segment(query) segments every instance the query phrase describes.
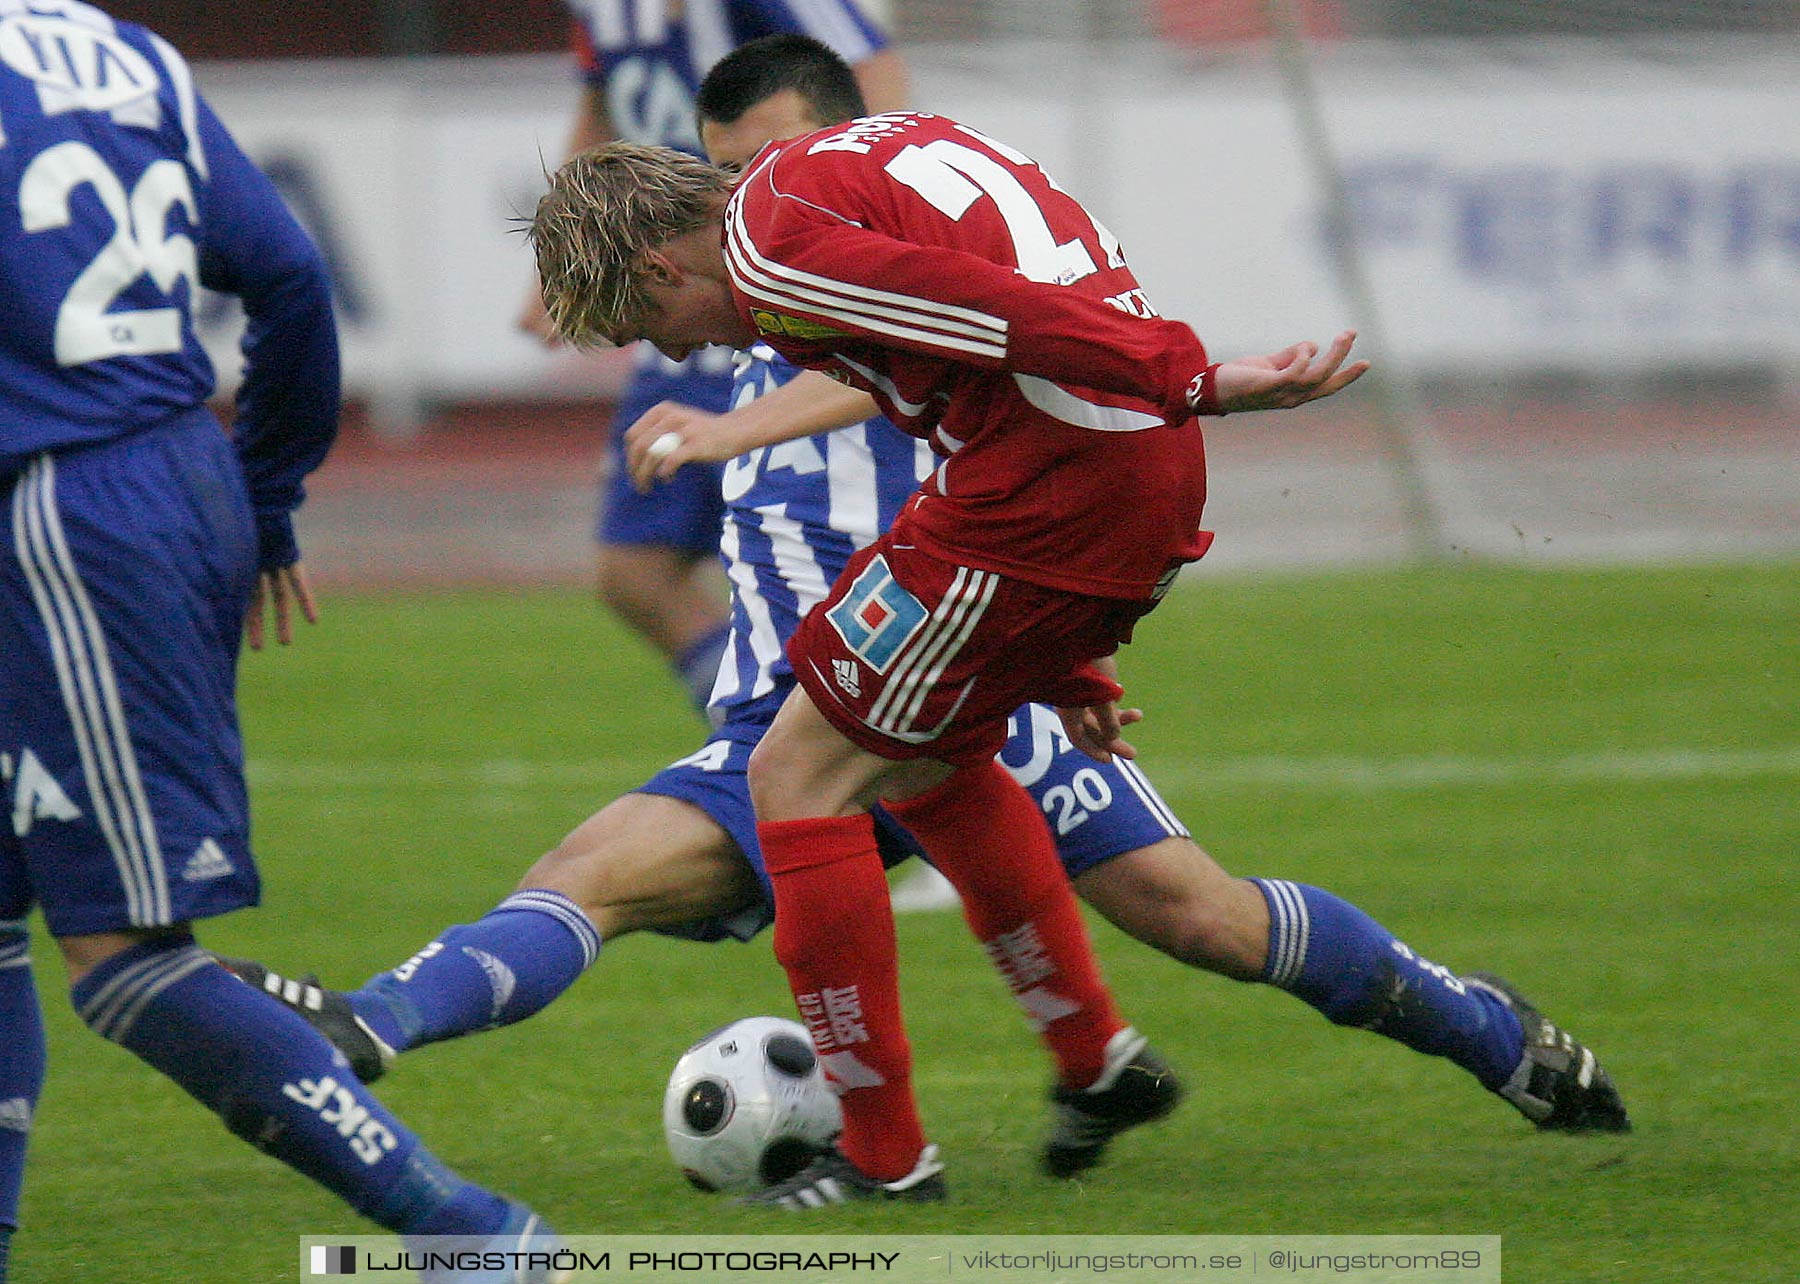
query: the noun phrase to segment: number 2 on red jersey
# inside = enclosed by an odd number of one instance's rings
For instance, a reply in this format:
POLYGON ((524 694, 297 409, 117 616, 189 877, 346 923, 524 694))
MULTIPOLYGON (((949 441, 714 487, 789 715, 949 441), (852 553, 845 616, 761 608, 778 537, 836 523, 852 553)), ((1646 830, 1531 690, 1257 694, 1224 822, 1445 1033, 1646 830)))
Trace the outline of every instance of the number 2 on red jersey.
MULTIPOLYGON (((960 124, 957 129, 986 150, 947 137, 904 147, 883 167, 888 175, 915 192, 952 221, 961 221, 983 195, 991 198, 1011 238, 1019 271, 1030 280, 1068 286, 1099 270, 1081 236, 1059 241, 1039 201, 1008 165, 1034 170, 1043 182, 1056 186, 1026 155, 960 124)), ((1124 266, 1124 259, 1117 239, 1098 220, 1082 211, 1083 217, 1110 269, 1124 266)))

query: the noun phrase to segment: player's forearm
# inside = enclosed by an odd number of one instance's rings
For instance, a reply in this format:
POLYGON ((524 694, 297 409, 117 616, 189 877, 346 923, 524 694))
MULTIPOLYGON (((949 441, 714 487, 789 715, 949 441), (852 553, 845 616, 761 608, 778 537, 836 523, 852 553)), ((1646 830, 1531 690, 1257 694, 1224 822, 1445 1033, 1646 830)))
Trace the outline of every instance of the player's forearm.
POLYGON ((286 288, 254 301, 246 299, 248 322, 243 343, 246 370, 238 392, 234 437, 249 490, 258 531, 259 565, 264 569, 291 564, 300 556, 290 516, 304 499, 304 480, 323 460, 336 437, 340 409, 339 356, 326 279, 322 268, 315 274, 297 274, 286 288))
POLYGON ((1137 314, 1066 286, 1029 280, 1013 270, 974 255, 942 247, 907 244, 862 228, 814 225, 752 247, 741 235, 727 238, 727 255, 735 283, 754 309, 804 319, 826 329, 970 365, 1016 372, 1149 400, 1172 422, 1194 413, 1189 390, 1196 389, 1211 364, 1203 345, 1186 324, 1137 314))
POLYGON ((1187 419, 1197 409, 1194 397, 1211 361, 1203 344, 1187 324, 1136 312, 1066 286, 1031 280, 1012 270, 969 255, 951 253, 959 262, 944 262, 934 293, 945 303, 1000 318, 1004 329, 1003 350, 994 363, 1001 369, 1063 383, 1141 398, 1157 405, 1171 423, 1187 419))
POLYGON ((816 372, 806 371, 790 382, 723 414, 713 414, 676 402, 661 402, 642 415, 625 433, 626 462, 636 486, 647 490, 654 480, 670 478, 679 467, 692 462, 722 462, 756 450, 858 423, 879 412, 874 399, 816 372))
POLYGON ((891 49, 884 49, 876 52, 856 64, 853 71, 870 113, 875 114, 901 110, 909 104, 909 80, 905 62, 897 52, 891 49))
POLYGON ((879 414, 879 408, 873 397, 816 371, 803 371, 798 377, 730 411, 724 418, 733 422, 733 437, 745 442, 741 452, 851 426, 879 414))
POLYGON ((1214 368, 1204 346, 1189 326, 1179 321, 1133 316, 1098 301, 1052 286, 1044 286, 1036 306, 1021 311, 1010 326, 1004 368, 1061 382, 1139 397, 1156 404, 1171 422, 1183 420, 1195 413, 1219 413, 1208 372, 1214 368))
POLYGON ((329 274, 321 255, 267 179, 244 155, 203 101, 199 106, 199 124, 210 161, 216 213, 199 248, 200 280, 209 288, 237 296, 244 306, 243 377, 237 390, 233 434, 246 479, 258 529, 259 563, 264 569, 291 563, 298 557, 290 515, 304 498, 303 479, 322 462, 337 433, 341 395, 339 347, 329 274))
POLYGON ((597 85, 585 85, 580 103, 570 127, 563 153, 564 159, 614 140, 615 136, 606 110, 603 92, 597 85))

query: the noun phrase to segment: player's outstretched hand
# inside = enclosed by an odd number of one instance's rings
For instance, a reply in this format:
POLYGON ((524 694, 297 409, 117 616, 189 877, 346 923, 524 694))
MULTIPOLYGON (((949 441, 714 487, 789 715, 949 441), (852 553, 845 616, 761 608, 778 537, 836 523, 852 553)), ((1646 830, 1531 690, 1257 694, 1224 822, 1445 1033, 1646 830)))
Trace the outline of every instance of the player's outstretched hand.
POLYGON ((1142 720, 1143 712, 1135 708, 1120 709, 1114 701, 1099 705, 1080 707, 1058 708, 1057 712, 1067 735, 1074 747, 1100 762, 1110 762, 1114 755, 1128 759, 1136 759, 1136 748, 1122 738, 1122 728, 1142 720))
POLYGON ((656 481, 671 478, 679 467, 689 462, 717 462, 731 459, 745 450, 741 435, 733 431, 736 421, 675 402, 661 402, 643 415, 625 433, 627 467, 634 485, 642 492, 648 492, 656 481))
POLYGON ((252 650, 262 650, 265 638, 264 619, 265 603, 273 603, 276 640, 282 645, 289 645, 293 639, 292 607, 297 605, 301 614, 309 624, 316 624, 318 617, 316 605, 302 563, 296 562, 288 566, 260 572, 246 618, 246 639, 252 650))
POLYGON ((1344 364, 1356 336, 1354 331, 1344 331, 1322 355, 1314 342, 1300 342, 1267 356, 1237 359, 1222 363, 1215 373, 1215 391, 1220 408, 1228 413, 1293 407, 1333 394, 1360 378, 1371 366, 1365 360, 1344 364))

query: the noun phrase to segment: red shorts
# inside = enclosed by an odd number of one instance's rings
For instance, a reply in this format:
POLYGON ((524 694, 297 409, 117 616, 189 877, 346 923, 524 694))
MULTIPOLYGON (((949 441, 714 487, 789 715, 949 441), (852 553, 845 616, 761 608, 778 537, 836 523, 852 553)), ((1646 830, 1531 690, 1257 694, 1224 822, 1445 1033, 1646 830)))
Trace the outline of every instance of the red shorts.
POLYGON ((1023 704, 1034 701, 1072 708, 1119 699, 1122 690, 1090 665, 1129 639, 1132 625, 1155 603, 1082 596, 942 561, 914 547, 898 548, 887 535, 852 558, 827 598, 806 616, 786 648, 796 676, 821 712, 854 744, 889 759, 931 758, 960 765, 990 759, 1005 743, 1007 718, 1023 704))

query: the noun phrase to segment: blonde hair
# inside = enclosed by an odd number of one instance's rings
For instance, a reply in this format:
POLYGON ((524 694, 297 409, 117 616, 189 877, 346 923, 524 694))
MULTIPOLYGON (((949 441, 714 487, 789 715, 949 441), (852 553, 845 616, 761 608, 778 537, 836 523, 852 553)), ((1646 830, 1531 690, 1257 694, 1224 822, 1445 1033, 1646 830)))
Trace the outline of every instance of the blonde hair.
POLYGON ((644 293, 645 255, 663 244, 716 218, 729 195, 735 178, 697 157, 669 148, 615 141, 574 155, 551 176, 549 190, 539 201, 528 231, 549 320, 560 337, 580 347, 614 342, 640 319, 648 304, 644 293))

